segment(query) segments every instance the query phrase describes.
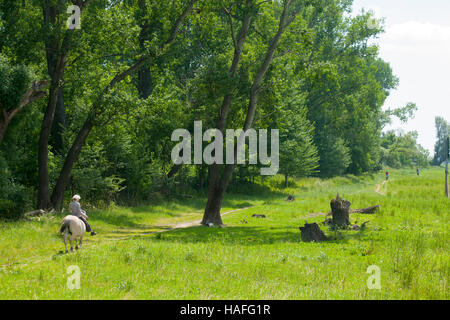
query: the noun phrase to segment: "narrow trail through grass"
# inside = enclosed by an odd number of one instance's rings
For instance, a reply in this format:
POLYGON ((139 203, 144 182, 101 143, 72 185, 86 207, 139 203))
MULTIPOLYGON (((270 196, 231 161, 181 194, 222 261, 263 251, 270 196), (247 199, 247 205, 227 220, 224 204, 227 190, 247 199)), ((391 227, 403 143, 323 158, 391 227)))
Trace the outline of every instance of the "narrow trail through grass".
POLYGON ((420 177, 412 170, 390 170, 394 179, 386 183, 382 174, 338 177, 331 179, 308 178, 300 179, 283 189, 283 177, 274 177, 265 181, 267 187, 251 194, 228 194, 224 202, 223 215, 224 228, 206 228, 198 226, 206 199, 173 200, 135 208, 113 207, 107 210, 90 211, 90 221, 100 236, 87 236, 82 250, 68 254, 58 254, 64 247, 61 237, 56 235, 63 214, 39 221, 0 222, 0 299, 217 299, 221 300, 246 299, 252 300, 279 299, 449 299, 448 283, 450 278, 450 251, 448 239, 450 203, 443 195, 442 170, 434 168, 422 171, 420 177), (301 241, 299 227, 307 223, 321 223, 330 208, 330 200, 338 194, 352 203, 352 208, 361 208, 379 204, 382 209, 374 215, 352 214, 350 218, 353 225, 371 221, 364 230, 331 230, 319 224, 330 240, 322 243, 305 243, 301 241), (77 265, 82 273, 81 290, 67 289, 67 267, 77 265), (377 265, 381 270, 381 290, 370 290, 367 286, 367 267, 377 265), (294 195, 295 201, 285 201, 287 195, 294 195), (252 218, 254 214, 266 215, 264 219, 252 218))
POLYGON ((386 194, 386 185, 388 181, 383 181, 382 183, 378 184, 377 185, 375 191, 377 193, 383 196, 387 195, 386 194), (383 189, 383 191, 380 190, 383 189))
MULTIPOLYGON (((200 227, 201 219, 191 220, 188 218, 191 216, 197 216, 203 212, 199 211, 180 214, 184 217, 184 221, 173 223, 149 225, 138 225, 134 227, 122 227, 118 229, 108 231, 96 236, 96 238, 90 238, 88 242, 88 247, 86 247, 86 238, 90 236, 86 233, 82 250, 85 251, 93 248, 97 246, 116 241, 123 241, 142 237, 151 236, 160 233, 198 226, 200 227), (116 236, 118 232, 121 236, 116 236)), ((61 250, 57 253, 50 253, 46 255, 40 255, 24 258, 20 261, 16 261, 0 265, 0 269, 15 266, 25 267, 31 264, 37 264, 42 262, 49 261, 56 256, 66 254, 61 250)), ((248 207, 230 210, 222 213, 222 218, 230 214, 256 207, 254 206, 246 206, 248 207)), ((305 219, 315 218, 328 215, 328 213, 318 212, 305 215, 305 219)), ((385 195, 385 193, 380 192, 380 188, 388 181, 384 181, 381 183, 377 184, 375 192, 382 195, 385 195)))
MULTIPOLYGON (((118 241, 122 241, 140 237, 143 237, 156 234, 158 233, 167 232, 179 229, 187 228, 196 226, 200 226, 202 220, 191 221, 181 222, 173 224, 158 226, 158 230, 149 231, 143 230, 138 233, 134 233, 130 232, 129 235, 125 235, 122 237, 114 237, 108 238, 111 233, 104 234, 101 242, 91 243, 91 248, 97 246, 95 245, 103 244, 106 242, 118 241)), ((51 260, 54 255, 44 257, 46 256, 40 256, 30 257, 25 263, 15 262, 14 264, 10 264, 0 265, 0 269, 10 267, 14 265, 23 267, 29 265, 51 260)), ((222 213, 222 217, 233 213, 249 209, 255 206, 250 206, 248 207, 242 208, 229 211, 222 213)), ((61 251, 56 254, 61 256, 65 252, 61 251)), ((83 248, 79 250, 86 250, 83 244, 83 248)), ((86 237, 88 234, 86 232, 86 237)))
MULTIPOLYGON (((188 228, 191 227, 200 226, 201 224, 201 220, 196 220, 194 221, 189 221, 172 224, 161 226, 163 229, 158 230, 154 231, 148 231, 150 232, 143 231, 139 233, 134 233, 124 237, 112 239, 115 240, 125 240, 137 237, 165 232, 172 231, 178 229, 188 228)), ((256 206, 248 206, 250 207, 246 207, 229 211, 222 213, 221 216, 223 217, 230 214, 241 211, 249 209, 254 207, 256 206)))

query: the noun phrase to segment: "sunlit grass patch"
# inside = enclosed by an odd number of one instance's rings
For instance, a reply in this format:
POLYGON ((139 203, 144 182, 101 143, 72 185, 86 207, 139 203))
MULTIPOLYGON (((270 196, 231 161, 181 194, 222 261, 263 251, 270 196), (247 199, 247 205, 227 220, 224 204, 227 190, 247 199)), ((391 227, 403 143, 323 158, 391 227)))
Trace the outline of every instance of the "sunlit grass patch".
POLYGON ((83 250, 70 254, 58 254, 63 247, 62 239, 55 234, 60 218, 38 222, 17 222, 0 225, 0 284, 0 298, 49 299, 448 299, 448 283, 450 267, 448 235, 450 204, 443 196, 442 169, 422 170, 420 178, 414 172, 392 170, 385 197, 375 192, 376 185, 384 181, 383 174, 322 180, 315 178, 298 180, 288 189, 266 194, 250 195, 231 193, 227 195, 223 212, 237 208, 252 207, 223 216, 225 228, 209 228, 197 226, 174 230, 169 226, 175 223, 200 219, 205 199, 197 199, 132 208, 113 207, 108 211, 91 212, 92 223, 100 233, 95 237, 87 236, 83 250), (352 203, 352 209, 380 204, 382 209, 375 215, 351 214, 351 222, 358 225, 368 222, 364 230, 346 230, 332 231, 320 223, 325 220, 331 198, 335 197, 337 192, 352 203), (306 223, 318 222, 330 240, 322 243, 301 243, 299 228, 306 223), (67 289, 67 266, 78 265, 81 271, 81 290, 67 289), (377 265, 381 271, 381 290, 370 290, 367 286, 367 267, 377 265), (295 202, 285 201, 287 193, 295 196, 295 202), (263 214, 267 218, 253 218, 252 214, 263 214))

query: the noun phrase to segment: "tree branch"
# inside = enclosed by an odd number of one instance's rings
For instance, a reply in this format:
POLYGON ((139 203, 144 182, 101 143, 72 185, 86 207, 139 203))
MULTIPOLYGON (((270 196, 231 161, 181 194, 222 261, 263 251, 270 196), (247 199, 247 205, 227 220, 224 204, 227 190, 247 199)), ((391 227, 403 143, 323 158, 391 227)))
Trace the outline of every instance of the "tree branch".
POLYGON ((231 35, 233 42, 235 50, 236 50, 238 45, 237 42, 235 35, 234 27, 233 25, 232 16, 230 12, 225 7, 224 10, 229 19, 230 29, 231 35))
POLYGON ((193 6, 198 0, 191 0, 187 7, 186 7, 182 13, 177 19, 173 27, 170 35, 167 41, 162 45, 160 49, 162 50, 174 42, 176 38, 180 31, 181 26, 185 18, 189 13, 192 10, 193 6))

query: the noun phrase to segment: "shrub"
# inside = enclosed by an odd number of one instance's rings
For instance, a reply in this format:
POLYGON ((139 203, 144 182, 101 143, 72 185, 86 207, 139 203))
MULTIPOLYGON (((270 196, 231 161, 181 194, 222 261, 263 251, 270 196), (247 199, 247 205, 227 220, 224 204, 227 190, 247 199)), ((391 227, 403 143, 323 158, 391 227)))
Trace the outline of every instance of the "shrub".
POLYGON ((16 219, 20 217, 22 213, 21 209, 19 205, 13 201, 6 199, 0 199, 0 218, 7 219, 16 219))

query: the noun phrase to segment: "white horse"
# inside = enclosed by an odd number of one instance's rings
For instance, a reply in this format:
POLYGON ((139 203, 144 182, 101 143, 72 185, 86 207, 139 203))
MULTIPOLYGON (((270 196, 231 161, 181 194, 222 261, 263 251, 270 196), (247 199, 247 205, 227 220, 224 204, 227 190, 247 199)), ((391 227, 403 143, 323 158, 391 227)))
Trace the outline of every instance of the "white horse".
POLYGON ((67 215, 63 220, 59 233, 62 234, 64 233, 64 240, 66 251, 68 254, 67 245, 67 238, 69 233, 71 234, 70 239, 70 250, 73 251, 73 247, 72 243, 75 239, 76 246, 76 250, 81 249, 83 237, 86 231, 86 227, 83 221, 77 217, 72 215, 67 215), (80 247, 78 247, 78 238, 79 242, 80 247))

